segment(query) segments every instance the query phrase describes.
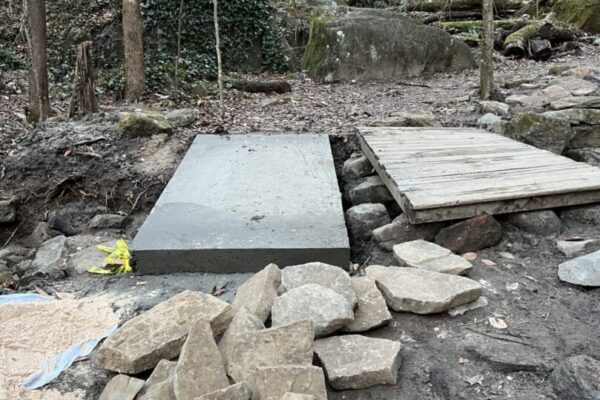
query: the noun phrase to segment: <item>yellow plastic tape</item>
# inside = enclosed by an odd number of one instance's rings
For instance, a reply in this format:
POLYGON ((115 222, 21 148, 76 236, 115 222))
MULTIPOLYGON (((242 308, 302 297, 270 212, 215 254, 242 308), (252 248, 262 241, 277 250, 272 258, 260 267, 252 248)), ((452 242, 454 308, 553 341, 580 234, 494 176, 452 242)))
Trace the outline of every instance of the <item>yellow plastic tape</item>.
POLYGON ((98 244, 97 249, 109 254, 104 260, 105 265, 101 267, 95 266, 88 269, 88 272, 96 274, 107 275, 113 275, 127 273, 132 273, 132 268, 130 265, 130 254, 128 245, 124 239, 118 239, 115 248, 98 244))

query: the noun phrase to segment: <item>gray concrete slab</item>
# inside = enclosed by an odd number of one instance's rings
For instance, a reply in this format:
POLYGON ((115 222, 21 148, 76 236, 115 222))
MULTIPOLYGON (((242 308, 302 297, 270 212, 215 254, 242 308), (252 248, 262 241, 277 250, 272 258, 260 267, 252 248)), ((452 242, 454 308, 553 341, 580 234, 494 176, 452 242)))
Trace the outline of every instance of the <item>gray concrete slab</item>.
POLYGON ((338 185, 329 142, 327 135, 271 135, 254 134, 225 136, 200 135, 195 140, 132 243, 132 253, 138 272, 144 274, 158 274, 176 272, 254 272, 271 263, 284 266, 314 261, 320 261, 347 268, 349 260, 349 244, 338 185))

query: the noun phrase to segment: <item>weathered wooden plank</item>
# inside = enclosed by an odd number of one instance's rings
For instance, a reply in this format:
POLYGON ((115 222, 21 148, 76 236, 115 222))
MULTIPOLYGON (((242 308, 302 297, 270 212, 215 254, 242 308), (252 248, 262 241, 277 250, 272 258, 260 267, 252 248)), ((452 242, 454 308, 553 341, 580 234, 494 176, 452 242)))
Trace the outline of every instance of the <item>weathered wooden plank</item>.
POLYGON ((485 212, 494 214, 591 202, 600 200, 600 169, 482 130, 466 128, 379 128, 359 128, 359 138, 362 149, 396 200, 413 223, 470 217, 485 212))

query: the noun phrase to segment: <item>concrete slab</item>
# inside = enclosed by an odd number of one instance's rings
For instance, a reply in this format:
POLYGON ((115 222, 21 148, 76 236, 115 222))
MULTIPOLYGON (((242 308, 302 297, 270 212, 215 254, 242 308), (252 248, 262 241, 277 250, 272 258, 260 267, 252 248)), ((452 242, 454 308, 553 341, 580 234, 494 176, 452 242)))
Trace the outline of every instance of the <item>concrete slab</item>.
POLYGON ((272 262, 282 266, 319 261, 347 268, 349 260, 349 245, 339 190, 328 137, 324 135, 267 135, 254 134, 229 136, 203 135, 197 137, 132 243, 132 254, 139 273, 152 274, 179 272, 255 272, 272 262))

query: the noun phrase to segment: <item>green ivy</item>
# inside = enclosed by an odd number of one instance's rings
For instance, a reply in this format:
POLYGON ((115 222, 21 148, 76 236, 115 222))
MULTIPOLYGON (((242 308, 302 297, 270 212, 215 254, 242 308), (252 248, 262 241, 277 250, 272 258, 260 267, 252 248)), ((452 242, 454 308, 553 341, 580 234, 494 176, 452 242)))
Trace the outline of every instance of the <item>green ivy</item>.
POLYGON ((20 69, 25 68, 26 65, 24 61, 10 49, 6 48, 0 48, 0 70, 4 70, 4 71, 20 69))
MULTIPOLYGON (((224 0, 219 2, 219 24, 223 62, 226 71, 242 71, 253 69, 283 71, 287 69, 288 61, 285 56, 283 45, 284 31, 275 22, 272 9, 267 0, 224 0), (260 57, 255 56, 260 52, 260 57)), ((165 76, 173 76, 176 53, 176 45, 179 14, 179 0, 142 0, 141 4, 145 31, 145 50, 147 81, 150 88, 156 88, 164 85, 165 76)), ((178 75, 189 81, 201 78, 212 78, 216 76, 216 62, 213 13, 213 4, 211 0, 186 0, 184 4, 181 35, 181 54, 178 75)))

